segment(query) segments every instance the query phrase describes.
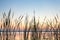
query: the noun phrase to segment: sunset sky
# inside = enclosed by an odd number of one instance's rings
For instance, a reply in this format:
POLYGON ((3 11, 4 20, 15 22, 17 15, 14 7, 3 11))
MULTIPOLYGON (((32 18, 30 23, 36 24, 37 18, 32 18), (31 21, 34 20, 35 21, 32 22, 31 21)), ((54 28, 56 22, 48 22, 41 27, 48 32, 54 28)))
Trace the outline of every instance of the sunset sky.
POLYGON ((35 10, 36 17, 37 16, 48 16, 46 17, 51 16, 53 16, 57 14, 60 16, 60 0, 0 0, 0 18, 2 18, 2 13, 5 12, 6 12, 6 15, 11 7, 12 14, 13 13, 14 13, 14 17, 19 17, 21 15, 25 15, 26 13, 31 16, 33 16, 33 11, 35 10))

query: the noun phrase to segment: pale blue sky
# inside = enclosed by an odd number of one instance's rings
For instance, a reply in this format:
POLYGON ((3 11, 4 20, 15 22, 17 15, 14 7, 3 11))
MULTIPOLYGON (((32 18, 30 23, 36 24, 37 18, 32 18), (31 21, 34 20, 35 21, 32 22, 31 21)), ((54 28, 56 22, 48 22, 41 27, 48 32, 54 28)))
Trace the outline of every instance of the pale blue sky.
POLYGON ((26 15, 24 14, 28 13, 28 15, 32 16, 33 14, 34 9, 35 10, 36 16, 49 16, 59 14, 60 16, 60 0, 0 0, 0 19, 2 17, 2 13, 5 12, 6 12, 6 15, 11 7, 12 13, 14 12, 15 17, 17 17, 21 15, 26 15))

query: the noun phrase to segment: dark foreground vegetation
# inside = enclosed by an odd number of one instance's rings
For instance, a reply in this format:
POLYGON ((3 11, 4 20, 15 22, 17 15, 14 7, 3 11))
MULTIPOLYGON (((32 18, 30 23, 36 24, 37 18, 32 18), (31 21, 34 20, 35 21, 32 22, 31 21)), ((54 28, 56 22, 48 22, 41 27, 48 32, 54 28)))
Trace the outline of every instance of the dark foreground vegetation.
POLYGON ((1 22, 0 27, 0 40, 60 40, 60 21, 58 20, 60 20, 58 15, 56 15, 53 19, 53 21, 48 19, 47 21, 45 16, 43 23, 42 21, 42 25, 40 22, 40 18, 39 20, 38 18, 36 22, 35 12, 35 10, 33 14, 35 15, 31 18, 31 21, 28 17, 29 17, 26 13, 26 16, 20 16, 19 18, 15 19, 14 18, 14 22, 12 21, 14 16, 14 13, 11 17, 11 8, 8 13, 8 14, 7 16, 5 12, 3 13, 3 17, 0 22, 1 22), (22 22, 24 21, 24 25, 22 22), (30 20, 30 22, 28 21, 30 20), (23 19, 24 17, 24 20, 23 19), (14 25, 13 26, 13 24, 14 24, 14 25))

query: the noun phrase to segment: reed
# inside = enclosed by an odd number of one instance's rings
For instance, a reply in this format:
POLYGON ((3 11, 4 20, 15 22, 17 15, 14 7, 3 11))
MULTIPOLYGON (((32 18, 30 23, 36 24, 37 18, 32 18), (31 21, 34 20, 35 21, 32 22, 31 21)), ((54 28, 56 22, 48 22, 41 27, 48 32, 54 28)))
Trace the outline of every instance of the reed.
MULTIPOLYGON (((54 18, 51 20, 48 19, 46 20, 46 17, 43 20, 42 24, 40 25, 40 20, 39 19, 36 21, 37 18, 36 18, 36 16, 35 16, 35 11, 34 11, 34 15, 29 23, 29 18, 28 18, 29 16, 26 14, 25 21, 24 20, 22 20, 24 18, 24 16, 20 16, 17 19, 14 19, 15 27, 11 26, 11 23, 13 23, 13 21, 11 20, 11 17, 12 17, 13 20, 13 17, 14 17, 14 13, 12 14, 12 16, 11 16, 11 9, 9 11, 7 16, 5 12, 3 13, 3 19, 2 20, 3 21, 0 29, 1 29, 7 32, 0 32, 0 35, 2 39, 1 40, 17 40, 15 38, 17 34, 16 34, 17 32, 14 32, 15 31, 18 30, 19 31, 19 36, 22 35, 20 33, 22 33, 20 31, 21 29, 20 27, 22 27, 22 26, 20 26, 21 24, 24 21, 24 26, 25 28, 22 31, 23 31, 23 38, 24 40, 29 40, 29 35, 30 35, 30 40, 43 40, 44 39, 44 40, 53 40, 52 36, 54 36, 54 40, 60 40, 59 34, 60 34, 59 30, 60 31, 60 22, 59 22, 59 17, 58 14, 56 16, 54 16, 54 18), (50 35, 50 36, 48 36, 48 38, 46 38, 46 33, 47 33, 47 35, 50 35), (43 28, 42 27, 46 27, 44 29, 45 32, 43 32, 43 28), (13 30, 13 35, 11 31, 13 30), (15 36, 13 38, 11 36, 15 36), (47 32, 50 31, 50 33, 47 32), (46 23, 44 23, 45 21, 46 23), (45 24, 46 26, 44 26, 45 24), (12 39, 10 39, 11 37, 12 39), (49 20, 47 21, 47 20, 49 20), (39 21, 37 22, 37 21, 39 21), (28 26, 28 25, 30 25, 28 26), (6 35, 4 36, 4 35, 6 35), (52 20, 53 20, 53 21, 52 20), (10 31, 10 32, 9 32, 10 31), (43 35, 43 36, 42 36, 43 35)), ((2 31, 0 30, 0 31, 2 31)), ((20 38, 20 37, 19 37, 20 38)), ((19 40, 20 40, 20 39, 19 40)))

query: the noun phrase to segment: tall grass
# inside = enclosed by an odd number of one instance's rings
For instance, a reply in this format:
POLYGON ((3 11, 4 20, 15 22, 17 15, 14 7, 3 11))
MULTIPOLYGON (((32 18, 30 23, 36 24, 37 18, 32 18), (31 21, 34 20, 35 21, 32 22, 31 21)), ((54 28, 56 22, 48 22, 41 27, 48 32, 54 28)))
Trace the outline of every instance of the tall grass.
POLYGON ((36 25, 35 14, 35 10, 34 12, 33 23, 31 30, 34 32, 31 32, 31 40, 38 40, 38 31, 37 33, 38 26, 36 25))
MULTIPOLYGON (((30 16, 26 15, 26 17, 25 17, 25 21, 24 20, 22 20, 24 16, 21 16, 19 18, 14 21, 15 22, 15 27, 13 28, 13 27, 11 28, 11 21, 13 21, 11 20, 11 9, 9 11, 7 16, 5 12, 3 13, 3 19, 2 20, 4 21, 2 22, 3 24, 2 24, 0 29, 4 30, 3 32, 0 32, 0 35, 2 39, 1 40, 17 40, 15 39, 17 34, 16 34, 17 32, 14 32, 14 30, 19 30, 19 36, 22 35, 20 33, 21 28, 20 27, 22 27, 22 26, 20 26, 21 24, 20 23, 22 23, 22 21, 24 21, 24 26, 26 27, 22 30, 23 31, 23 38, 24 40, 29 40, 29 35, 30 35, 30 40, 60 40, 60 35, 59 35, 60 34, 60 22, 59 22, 59 16, 57 15, 54 17, 54 19, 50 20, 49 19, 46 20, 46 17, 43 20, 42 24, 40 25, 40 20, 39 19, 36 21, 37 18, 35 17, 35 11, 34 11, 34 15, 29 23, 29 18, 28 18, 30 16), (46 38, 46 33, 47 33, 47 35, 50 35, 50 36, 48 36, 48 38, 46 38), (52 38, 52 35, 54 36, 54 39, 52 38), (12 33, 11 30, 13 30, 13 34, 12 33), (46 23, 43 22, 46 21, 46 23), (43 30, 46 32, 43 32, 43 30), (48 33, 48 31, 51 31, 48 33), (11 36, 14 36, 13 38, 11 36), (44 26, 44 24, 46 25, 44 26), (5 33, 4 31, 6 31, 5 33), (45 28, 42 28, 45 27, 45 28), (12 39, 9 38, 12 38, 12 39), (52 21, 52 20, 54 20, 52 21), (48 20, 48 21, 47 20, 48 20), (38 21, 38 22, 37 22, 38 21), (29 25, 29 26, 28 25, 29 25), (44 29, 45 29, 45 30, 44 29), (9 31, 10 31, 10 32, 9 31), (5 35, 5 36, 4 36, 5 35), (42 35, 43 35, 43 36, 42 35)), ((12 20, 14 15, 14 14, 12 15, 12 20)), ((19 38, 21 38, 19 37, 19 38)), ((13 23, 13 22, 12 22, 13 23)), ((19 40, 20 40, 20 39, 19 40)))
POLYGON ((27 14, 25 20, 25 24, 24 35, 24 40, 28 40, 28 36, 26 30, 27 32, 28 22, 28 16, 27 14))
MULTIPOLYGON (((6 39, 5 40, 8 40, 8 35, 9 37, 8 33, 9 35, 8 31, 10 30, 10 18, 11 10, 10 8, 8 15, 7 17, 5 13, 3 15, 4 20, 3 21, 3 30, 6 30, 6 39), (5 17, 6 17, 6 18, 5 19, 5 17)), ((5 32, 2 33, 5 34, 5 32)), ((3 34, 3 36, 4 36, 4 35, 3 34)), ((4 40, 4 37, 3 39, 4 40)))

